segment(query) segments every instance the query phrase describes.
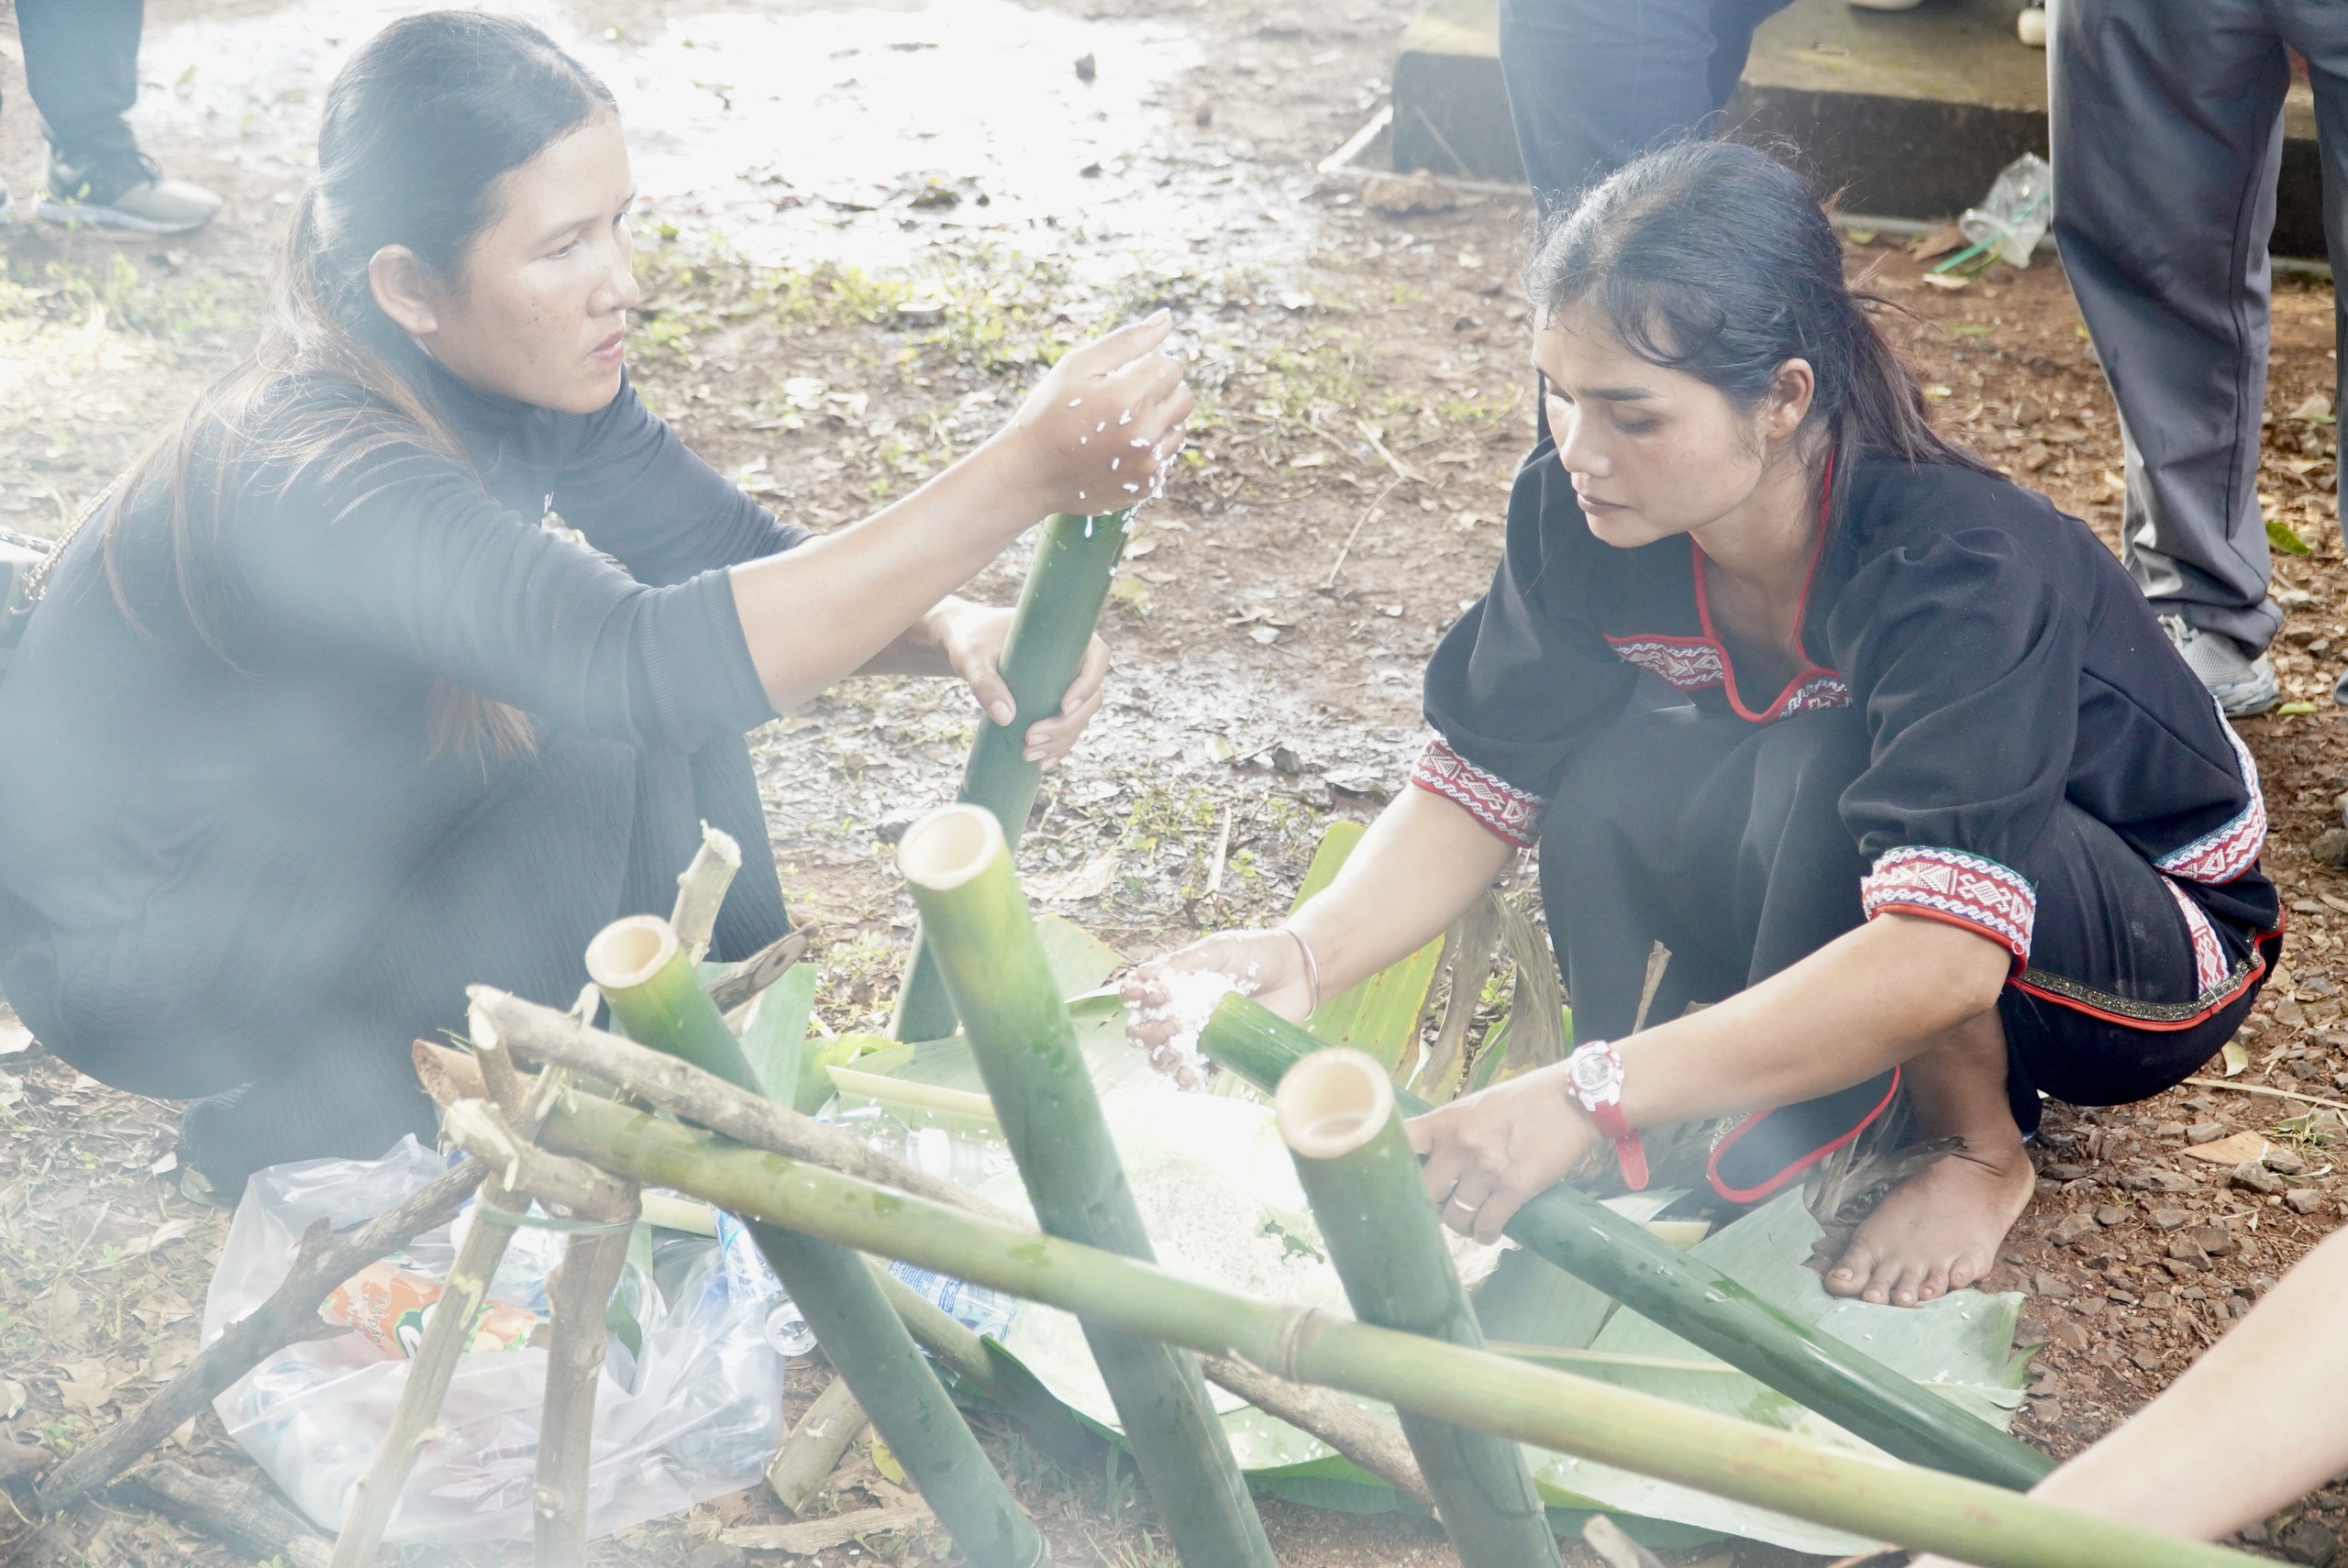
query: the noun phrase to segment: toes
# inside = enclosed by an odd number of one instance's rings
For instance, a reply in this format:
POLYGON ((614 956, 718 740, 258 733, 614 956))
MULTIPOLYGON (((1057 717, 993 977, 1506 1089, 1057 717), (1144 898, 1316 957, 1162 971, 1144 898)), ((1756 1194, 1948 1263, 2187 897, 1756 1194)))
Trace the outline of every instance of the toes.
POLYGON ((1855 1240, 1846 1249, 1840 1261, 1824 1277, 1825 1286, 1831 1294, 1845 1297, 1861 1296, 1876 1271, 1877 1262, 1871 1249, 1855 1240))

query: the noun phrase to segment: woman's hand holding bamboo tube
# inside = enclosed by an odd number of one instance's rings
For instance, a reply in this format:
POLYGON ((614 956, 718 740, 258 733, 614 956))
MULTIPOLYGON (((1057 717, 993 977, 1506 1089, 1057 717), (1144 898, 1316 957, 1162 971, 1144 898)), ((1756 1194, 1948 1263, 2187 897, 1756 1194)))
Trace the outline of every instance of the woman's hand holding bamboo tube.
POLYGON ((782 554, 736 567, 730 573, 734 600, 748 648, 770 702, 780 711, 798 704, 882 655, 947 596, 989 564, 1017 535, 1051 512, 1113 513, 1151 493, 1180 447, 1181 428, 1193 405, 1178 360, 1160 351, 1171 324, 1163 312, 1069 353, 1053 368, 1005 427, 980 447, 876 515, 782 554))
POLYGON ((1214 970, 1290 1021, 1301 1022, 1312 1007, 1315 969, 1320 999, 1326 1000, 1423 945, 1445 930, 1506 868, 1517 852, 1446 799, 1415 788, 1406 788, 1370 827, 1330 886, 1292 914, 1280 931, 1224 933, 1138 967, 1125 981, 1123 995, 1137 1017, 1127 1032, 1135 1043, 1154 1051, 1176 1032, 1175 1021, 1162 1015, 1168 1000, 1163 976, 1168 970, 1214 970))
MULTIPOLYGON (((2338 1233, 2306 1256, 2238 1325, 2145 1408, 2031 1490, 2036 1499, 2192 1539, 2214 1539, 2263 1517, 2348 1468, 2348 1334, 2342 1334, 2342 1297, 2348 1293, 2348 1233, 2338 1233)), ((1926 1555, 1911 1568, 1956 1568, 1950 1559, 1926 1555)))
MULTIPOLYGON (((948 595, 858 672, 959 676, 995 723, 1008 725, 1016 715, 1015 702, 999 670, 1013 616, 1013 610, 975 604, 948 595)), ((1031 725, 1024 738, 1024 760, 1049 764, 1067 755, 1102 705, 1111 656, 1106 644, 1097 635, 1091 637, 1076 678, 1064 692, 1058 713, 1031 725)))

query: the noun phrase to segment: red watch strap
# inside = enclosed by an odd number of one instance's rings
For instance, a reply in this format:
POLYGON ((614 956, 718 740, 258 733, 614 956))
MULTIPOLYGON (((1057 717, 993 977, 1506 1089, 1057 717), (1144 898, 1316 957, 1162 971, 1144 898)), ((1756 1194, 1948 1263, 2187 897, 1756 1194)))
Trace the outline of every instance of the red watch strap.
POLYGON ((1649 1171, 1643 1143, 1636 1130, 1628 1125, 1617 1103, 1607 1101, 1592 1107, 1589 1113, 1601 1133, 1612 1142, 1626 1185, 1634 1191, 1643 1190, 1649 1183, 1649 1171))

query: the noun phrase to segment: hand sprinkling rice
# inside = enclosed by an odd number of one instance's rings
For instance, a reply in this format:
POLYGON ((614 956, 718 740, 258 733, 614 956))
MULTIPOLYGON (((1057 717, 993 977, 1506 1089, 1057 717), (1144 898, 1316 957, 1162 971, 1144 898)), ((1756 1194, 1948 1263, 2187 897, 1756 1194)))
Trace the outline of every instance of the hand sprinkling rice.
POLYGON ((1217 1004, 1229 994, 1253 995, 1258 988, 1250 966, 1251 977, 1237 979, 1213 969, 1167 969, 1157 978, 1167 999, 1162 1006, 1136 1009, 1135 1019, 1141 1022, 1168 1022, 1173 1030, 1165 1040, 1148 1049, 1152 1066, 1174 1078, 1180 1088, 1191 1091, 1204 1088, 1214 1068, 1199 1048, 1199 1036, 1217 1004))

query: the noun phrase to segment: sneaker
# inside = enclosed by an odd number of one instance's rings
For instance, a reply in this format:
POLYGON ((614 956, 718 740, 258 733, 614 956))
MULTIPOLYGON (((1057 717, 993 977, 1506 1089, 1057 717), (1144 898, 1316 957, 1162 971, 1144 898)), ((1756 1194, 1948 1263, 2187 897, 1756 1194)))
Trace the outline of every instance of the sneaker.
POLYGON ((38 213, 43 219, 67 226, 91 226, 113 231, 158 236, 182 235, 204 226, 222 206, 220 196, 191 182, 164 177, 153 159, 136 151, 98 156, 76 165, 52 150, 38 213))
POLYGON ((2208 688, 2228 717, 2245 717, 2265 712, 2279 703, 2283 695, 2269 656, 2262 650, 2254 657, 2232 637, 2195 628, 2177 614, 2159 615, 2160 624, 2194 675, 2208 688))

